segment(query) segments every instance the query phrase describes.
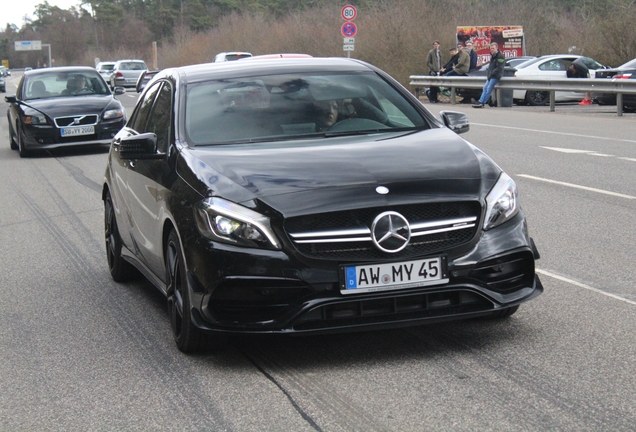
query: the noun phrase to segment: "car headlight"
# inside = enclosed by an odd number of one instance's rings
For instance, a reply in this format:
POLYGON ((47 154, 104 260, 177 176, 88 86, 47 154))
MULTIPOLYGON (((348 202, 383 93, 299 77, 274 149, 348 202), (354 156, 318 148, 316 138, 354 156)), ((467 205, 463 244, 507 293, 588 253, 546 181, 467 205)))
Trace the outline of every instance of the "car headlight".
POLYGON ((118 109, 114 109, 108 110, 105 111, 102 116, 104 120, 107 120, 120 118, 124 117, 125 114, 123 109, 119 108, 118 109))
POLYGON ((23 123, 29 125, 40 125, 47 124, 47 121, 45 116, 41 114, 36 114, 32 115, 24 115, 23 118, 23 123))
POLYGON ((516 215, 519 211, 518 194, 516 184, 506 173, 502 172, 496 184, 491 190, 486 198, 487 207, 486 216, 484 224, 484 231, 500 225, 507 221, 516 215))
POLYGON ((245 207, 221 198, 214 197, 203 200, 196 204, 194 208, 195 218, 199 230, 202 235, 210 239, 247 247, 269 248, 280 249, 280 244, 271 228, 269 218, 245 207))

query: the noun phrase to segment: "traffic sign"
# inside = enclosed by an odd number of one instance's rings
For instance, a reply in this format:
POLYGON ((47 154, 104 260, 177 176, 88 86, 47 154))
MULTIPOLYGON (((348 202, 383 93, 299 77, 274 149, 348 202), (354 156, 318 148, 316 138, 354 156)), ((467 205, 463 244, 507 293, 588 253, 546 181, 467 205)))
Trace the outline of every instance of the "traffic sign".
POLYGON ((40 50, 42 49, 42 45, 40 40, 35 40, 31 41, 15 41, 14 43, 14 47, 16 51, 23 51, 40 50))
POLYGON ((343 47, 343 51, 354 51, 354 44, 344 44, 343 47))
POLYGON ((342 18, 347 21, 351 21, 355 19, 357 15, 357 11, 355 7, 352 5, 347 5, 342 8, 341 13, 342 18))
POLYGON ((343 43, 346 44, 353 44, 355 42, 355 38, 352 38, 346 37, 343 39, 343 43))
POLYGON ((352 22, 347 22, 342 25, 341 30, 343 36, 348 37, 354 37, 357 31, 357 26, 352 22))

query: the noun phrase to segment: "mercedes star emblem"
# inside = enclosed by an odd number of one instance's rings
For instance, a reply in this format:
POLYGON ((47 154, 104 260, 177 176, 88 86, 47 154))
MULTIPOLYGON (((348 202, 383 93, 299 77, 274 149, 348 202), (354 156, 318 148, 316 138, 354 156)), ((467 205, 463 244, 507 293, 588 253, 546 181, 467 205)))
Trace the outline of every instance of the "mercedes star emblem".
POLYGON ((374 219, 371 230, 373 242, 379 250, 389 253, 396 253, 404 249, 409 243, 411 235, 411 230, 408 222, 404 216, 396 212, 389 211, 380 214, 374 219))

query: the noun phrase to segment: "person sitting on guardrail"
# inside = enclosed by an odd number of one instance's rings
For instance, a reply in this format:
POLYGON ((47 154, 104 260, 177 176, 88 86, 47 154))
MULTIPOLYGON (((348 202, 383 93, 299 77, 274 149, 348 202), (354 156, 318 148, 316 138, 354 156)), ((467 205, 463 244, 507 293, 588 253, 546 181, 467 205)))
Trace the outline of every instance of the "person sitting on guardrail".
MULTIPOLYGON (((582 58, 578 58, 569 65, 567 69, 566 74, 568 78, 589 78, 590 76, 588 67, 583 62, 582 58)), ((593 104, 590 92, 585 92, 584 99, 578 105, 589 105, 593 104)))
POLYGON ((456 47, 453 47, 449 49, 450 59, 442 68, 440 71, 441 74, 444 75, 451 70, 453 66, 457 64, 458 60, 459 54, 456 47))
POLYGON ((487 73, 487 80, 485 85, 484 85, 482 93, 479 99, 473 106, 473 108, 482 108, 490 99, 492 91, 503 75, 505 60, 503 54, 499 51, 497 43, 493 42, 490 46, 491 57, 487 73))
POLYGON ((463 50, 463 44, 457 44, 458 54, 458 60, 456 64, 452 66, 452 70, 445 75, 449 76, 467 76, 467 72, 469 71, 470 63, 470 56, 467 52, 463 50))

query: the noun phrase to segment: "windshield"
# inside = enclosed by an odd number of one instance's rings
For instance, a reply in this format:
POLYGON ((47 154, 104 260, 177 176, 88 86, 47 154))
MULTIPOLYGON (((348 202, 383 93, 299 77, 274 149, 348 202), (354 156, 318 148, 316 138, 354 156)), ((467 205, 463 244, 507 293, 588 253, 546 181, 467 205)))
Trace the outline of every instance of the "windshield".
POLYGON ((636 68, 636 59, 632 59, 632 60, 620 66, 619 65, 619 69, 631 69, 636 68))
POLYGON ((97 72, 87 71, 68 71, 66 72, 57 72, 43 73, 29 76, 23 85, 24 99, 28 100, 33 99, 52 98, 89 95, 106 95, 111 94, 104 81, 97 72))
POLYGON ((412 130, 428 128, 428 123, 411 103, 375 73, 347 73, 309 74, 286 74, 208 81, 188 86, 185 114, 186 131, 188 142, 194 145, 207 145, 221 143, 296 139, 304 137, 364 133, 397 130, 412 130))

